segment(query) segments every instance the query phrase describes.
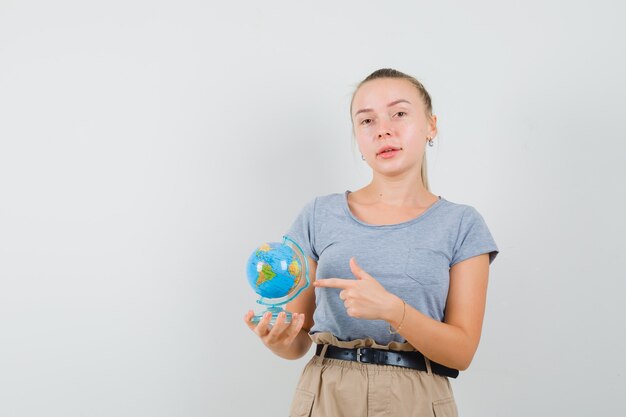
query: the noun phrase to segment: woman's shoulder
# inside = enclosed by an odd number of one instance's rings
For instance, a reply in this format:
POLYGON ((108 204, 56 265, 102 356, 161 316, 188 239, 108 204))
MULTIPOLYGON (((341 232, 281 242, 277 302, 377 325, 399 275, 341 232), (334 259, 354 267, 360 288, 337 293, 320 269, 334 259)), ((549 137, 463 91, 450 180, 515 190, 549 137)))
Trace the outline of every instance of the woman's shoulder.
POLYGON ((461 203, 448 200, 442 197, 444 203, 439 211, 440 219, 441 222, 446 222, 452 225, 471 225, 477 223, 484 223, 484 217, 474 205, 466 203, 461 203))
POLYGON ((452 201, 441 197, 443 203, 438 211, 440 222, 445 222, 454 224, 465 223, 472 223, 478 221, 482 221, 483 217, 474 205, 452 201))
POLYGON ((345 199, 346 192, 339 193, 333 193, 315 196, 307 201, 306 206, 309 206, 317 208, 326 207, 340 207, 344 203, 345 199))
POLYGON ((445 202, 444 207, 450 212, 458 213, 459 214, 463 214, 469 211, 477 211, 475 207, 469 204, 452 201, 443 197, 440 198, 445 202))
POLYGON ((344 204, 344 200, 345 198, 344 193, 331 193, 312 197, 305 201, 301 210, 300 216, 309 217, 318 217, 331 212, 336 212, 336 210, 341 210, 344 204))

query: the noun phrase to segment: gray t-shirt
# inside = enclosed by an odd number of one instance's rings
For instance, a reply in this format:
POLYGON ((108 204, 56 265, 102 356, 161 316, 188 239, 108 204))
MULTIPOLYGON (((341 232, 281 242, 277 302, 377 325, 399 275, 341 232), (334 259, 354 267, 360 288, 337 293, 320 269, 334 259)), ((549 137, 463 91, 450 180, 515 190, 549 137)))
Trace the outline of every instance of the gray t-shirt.
MULTIPOLYGON (((450 202, 441 197, 421 215, 408 221, 392 225, 370 225, 359 220, 351 212, 348 205, 347 196, 350 191, 316 197, 306 205, 292 225, 286 235, 298 243, 308 256, 317 262, 316 279, 321 280, 327 278, 354 278, 349 266, 349 259, 354 256, 361 267, 381 283, 387 291, 395 294, 421 312, 439 321, 443 321, 450 279, 449 270, 456 263, 484 253, 489 253, 490 263, 494 260, 499 251, 482 216, 471 206, 450 202)), ((406 342, 402 336, 389 334, 387 322, 380 320, 368 320, 349 317, 339 296, 339 289, 329 288, 315 288, 316 306, 311 333, 330 332, 342 341, 369 338, 382 345, 387 345, 390 341, 406 342)))

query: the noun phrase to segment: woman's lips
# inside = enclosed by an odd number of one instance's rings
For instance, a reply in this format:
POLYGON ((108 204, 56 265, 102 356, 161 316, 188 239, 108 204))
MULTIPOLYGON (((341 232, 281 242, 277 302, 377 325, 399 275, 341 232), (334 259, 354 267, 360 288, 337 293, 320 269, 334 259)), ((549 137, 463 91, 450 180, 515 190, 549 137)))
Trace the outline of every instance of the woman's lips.
POLYGON ((384 159, 389 159, 394 157, 401 149, 393 149, 395 150, 386 151, 379 153, 377 156, 384 159))

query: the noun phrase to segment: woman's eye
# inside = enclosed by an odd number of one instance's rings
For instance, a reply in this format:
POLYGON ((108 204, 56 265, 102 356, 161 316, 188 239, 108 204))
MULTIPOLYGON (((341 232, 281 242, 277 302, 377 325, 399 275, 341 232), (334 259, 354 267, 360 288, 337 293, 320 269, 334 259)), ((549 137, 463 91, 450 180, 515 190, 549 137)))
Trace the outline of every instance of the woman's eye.
POLYGON ((370 124, 372 121, 372 119, 363 119, 361 122, 362 125, 370 124))
POLYGON ((397 112, 396 115, 399 117, 404 117, 406 114, 406 112, 400 111, 401 112, 397 112))

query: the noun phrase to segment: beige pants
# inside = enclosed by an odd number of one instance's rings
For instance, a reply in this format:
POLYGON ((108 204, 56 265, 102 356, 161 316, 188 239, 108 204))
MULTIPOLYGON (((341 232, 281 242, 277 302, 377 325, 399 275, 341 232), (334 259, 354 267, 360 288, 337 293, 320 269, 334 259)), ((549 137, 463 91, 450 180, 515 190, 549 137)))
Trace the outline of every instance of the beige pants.
MULTIPOLYGON (((430 373, 430 365, 427 359, 428 372, 393 366, 361 363, 313 356, 304 369, 297 387, 290 411, 290 417, 377 417, 381 416, 398 417, 433 417, 457 417, 456 405, 448 378, 430 373)), ((351 347, 372 346, 371 341, 357 340, 349 342, 339 342, 330 334, 318 333, 311 336, 314 342, 351 347)), ((403 345, 400 350, 408 350, 403 345)))

